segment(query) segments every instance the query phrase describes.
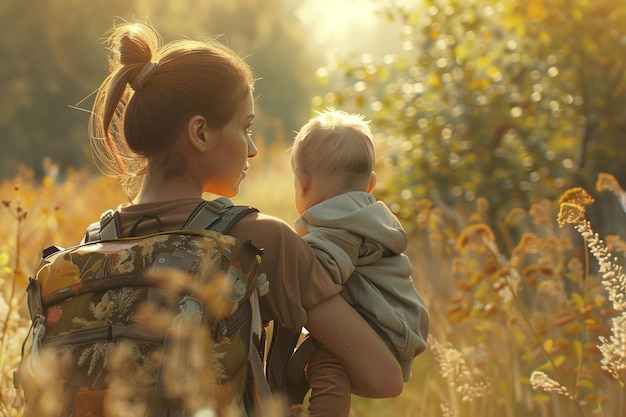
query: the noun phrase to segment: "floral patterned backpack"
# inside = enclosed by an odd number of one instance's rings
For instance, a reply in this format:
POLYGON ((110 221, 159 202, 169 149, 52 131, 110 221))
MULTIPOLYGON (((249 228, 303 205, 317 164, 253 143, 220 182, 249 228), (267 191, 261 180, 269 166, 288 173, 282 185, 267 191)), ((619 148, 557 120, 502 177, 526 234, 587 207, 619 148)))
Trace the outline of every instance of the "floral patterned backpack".
POLYGON ((28 288, 28 303, 32 321, 31 331, 22 348, 23 358, 15 376, 16 386, 23 388, 27 404, 24 416, 78 417, 119 416, 182 417, 196 415, 202 411, 219 416, 231 415, 266 416, 272 411, 264 410, 259 398, 270 397, 263 374, 260 353, 264 335, 260 321, 257 296, 266 293, 268 282, 256 273, 262 252, 249 242, 241 242, 226 233, 241 218, 255 209, 233 205, 228 199, 218 199, 201 204, 181 230, 138 237, 118 238, 114 211, 108 212, 87 231, 86 242, 68 249, 51 248, 45 251, 43 260, 28 288))

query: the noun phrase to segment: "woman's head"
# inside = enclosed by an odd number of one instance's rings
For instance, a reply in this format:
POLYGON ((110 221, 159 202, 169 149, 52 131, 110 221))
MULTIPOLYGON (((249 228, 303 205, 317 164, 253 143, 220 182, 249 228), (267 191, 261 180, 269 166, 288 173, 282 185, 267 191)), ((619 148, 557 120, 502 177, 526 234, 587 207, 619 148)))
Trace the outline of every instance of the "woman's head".
POLYGON ((211 130, 218 130, 227 125, 240 108, 242 102, 249 98, 254 86, 254 77, 251 69, 235 52, 215 40, 180 40, 162 46, 158 33, 150 26, 140 23, 126 23, 113 28, 109 41, 111 52, 110 63, 111 73, 105 80, 98 91, 90 123, 90 134, 96 155, 108 171, 131 178, 143 173, 147 163, 157 166, 164 171, 164 175, 178 175, 185 171, 186 165, 178 138, 186 129, 188 122, 195 116, 201 116, 211 130))

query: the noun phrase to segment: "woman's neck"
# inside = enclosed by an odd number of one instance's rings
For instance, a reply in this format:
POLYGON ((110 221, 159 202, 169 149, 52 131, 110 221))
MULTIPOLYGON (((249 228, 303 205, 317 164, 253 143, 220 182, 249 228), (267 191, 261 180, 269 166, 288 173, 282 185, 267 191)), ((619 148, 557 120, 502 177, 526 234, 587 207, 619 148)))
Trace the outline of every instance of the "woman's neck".
POLYGON ((152 175, 148 173, 142 186, 140 191, 133 200, 133 204, 143 204, 160 202, 164 201, 191 198, 202 198, 202 189, 191 179, 184 175, 168 178, 158 175, 152 175))

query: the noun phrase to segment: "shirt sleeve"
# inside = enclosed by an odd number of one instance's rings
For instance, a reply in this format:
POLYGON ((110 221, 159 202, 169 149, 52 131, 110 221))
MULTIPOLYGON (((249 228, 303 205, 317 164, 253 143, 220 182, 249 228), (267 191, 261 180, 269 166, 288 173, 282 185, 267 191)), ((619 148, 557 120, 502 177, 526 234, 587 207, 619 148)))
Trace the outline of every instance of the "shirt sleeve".
POLYGON ((260 299, 263 320, 277 319, 288 328, 299 331, 307 321, 307 310, 319 303, 341 292, 341 286, 333 282, 329 273, 317 259, 313 251, 305 241, 295 233, 289 225, 278 218, 253 212, 239 221, 230 232, 233 236, 243 241, 249 240, 256 246, 264 250, 259 272, 267 274, 269 285, 269 292, 260 299))

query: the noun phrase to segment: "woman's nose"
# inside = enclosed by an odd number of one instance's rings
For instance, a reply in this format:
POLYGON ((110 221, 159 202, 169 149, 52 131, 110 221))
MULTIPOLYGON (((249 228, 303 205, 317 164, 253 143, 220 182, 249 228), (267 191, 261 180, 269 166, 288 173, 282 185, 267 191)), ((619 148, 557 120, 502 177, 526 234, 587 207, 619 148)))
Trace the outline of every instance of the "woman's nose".
POLYGON ((248 157, 251 158, 255 157, 258 153, 258 150, 253 140, 250 138, 248 141, 248 157))

